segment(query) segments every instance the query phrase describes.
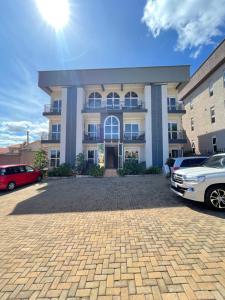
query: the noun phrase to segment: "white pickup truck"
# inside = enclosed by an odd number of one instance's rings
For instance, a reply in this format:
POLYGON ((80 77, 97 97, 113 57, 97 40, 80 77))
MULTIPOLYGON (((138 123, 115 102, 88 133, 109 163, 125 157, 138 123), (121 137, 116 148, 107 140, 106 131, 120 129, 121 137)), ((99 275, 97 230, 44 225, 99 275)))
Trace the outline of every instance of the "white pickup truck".
POLYGON ((199 167, 180 169, 176 171, 172 174, 171 181, 171 190, 178 195, 184 198, 192 200, 201 202, 205 202, 208 207, 219 210, 225 210, 225 153, 221 154, 217 154, 211 157, 206 161, 199 167))

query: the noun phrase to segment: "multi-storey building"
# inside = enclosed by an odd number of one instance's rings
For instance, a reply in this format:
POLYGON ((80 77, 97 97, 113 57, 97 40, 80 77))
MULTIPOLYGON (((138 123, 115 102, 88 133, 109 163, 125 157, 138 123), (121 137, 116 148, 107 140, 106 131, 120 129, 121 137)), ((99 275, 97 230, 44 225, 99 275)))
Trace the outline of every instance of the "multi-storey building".
POLYGON ((175 66, 171 67, 150 67, 81 70, 61 71, 39 71, 39 85, 51 98, 50 104, 46 105, 43 113, 49 120, 49 135, 42 137, 42 144, 48 152, 51 168, 64 162, 74 164, 76 155, 83 152, 88 161, 105 166, 107 168, 121 168, 124 161, 134 158, 140 162, 145 161, 147 166, 161 166, 169 156, 181 155, 186 141, 186 137, 181 124, 181 116, 185 112, 183 106, 177 99, 177 85, 189 80, 189 66, 175 66))

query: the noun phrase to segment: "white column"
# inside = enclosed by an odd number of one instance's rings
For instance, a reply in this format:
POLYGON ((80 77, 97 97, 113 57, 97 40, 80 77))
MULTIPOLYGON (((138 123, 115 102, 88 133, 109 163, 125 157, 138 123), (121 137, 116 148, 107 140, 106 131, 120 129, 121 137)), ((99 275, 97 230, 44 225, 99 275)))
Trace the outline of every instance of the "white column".
POLYGON ((163 85, 161 86, 162 96, 162 126, 163 144, 163 162, 164 164, 169 156, 169 149, 168 132, 168 117, 167 100, 167 85, 163 85))
POLYGON ((62 100, 61 117, 61 128, 60 145, 60 164, 65 163, 66 144, 66 129, 67 111, 67 88, 62 88, 62 100))
POLYGON ((148 167, 152 166, 152 128, 151 105, 151 87, 150 85, 146 85, 144 89, 145 105, 145 107, 147 110, 145 117, 145 141, 146 139, 145 148, 145 155, 146 167, 148 167))
POLYGON ((84 101, 85 94, 83 88, 79 87, 78 89, 77 87, 77 110, 76 123, 77 121, 76 128, 76 155, 83 152, 83 146, 82 142, 83 138, 83 129, 84 131, 83 124, 83 116, 82 112, 84 101))

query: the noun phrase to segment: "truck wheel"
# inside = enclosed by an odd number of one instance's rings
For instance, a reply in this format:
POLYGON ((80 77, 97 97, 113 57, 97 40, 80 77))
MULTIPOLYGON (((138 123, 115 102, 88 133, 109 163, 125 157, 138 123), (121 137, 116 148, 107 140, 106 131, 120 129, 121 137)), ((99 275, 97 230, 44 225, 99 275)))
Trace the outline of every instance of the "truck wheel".
POLYGON ((15 182, 9 182, 7 188, 10 192, 11 191, 14 190, 16 186, 15 182))
POLYGON ((216 185, 216 186, 208 188, 205 195, 205 202, 208 207, 212 209, 219 210, 225 210, 225 185, 216 185))

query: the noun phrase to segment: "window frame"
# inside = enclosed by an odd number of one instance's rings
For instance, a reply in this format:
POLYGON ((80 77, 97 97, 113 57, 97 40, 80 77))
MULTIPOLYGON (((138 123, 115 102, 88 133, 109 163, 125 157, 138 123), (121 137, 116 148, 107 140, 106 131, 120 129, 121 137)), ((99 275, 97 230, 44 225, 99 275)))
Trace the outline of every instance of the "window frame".
POLYGON ((51 126, 51 139, 54 140, 60 140, 61 128, 61 123, 52 123, 51 126), (56 126, 56 130, 53 130, 53 126, 56 126))
POLYGON ((130 91, 126 93, 124 97, 124 106, 127 108, 137 108, 139 104, 139 97, 137 93, 133 91, 130 91), (134 106, 132 102, 133 100, 137 102, 136 103, 134 106), (132 93, 136 95, 134 96, 132 96, 132 93), (129 104, 128 106, 126 102, 130 103, 129 104))
POLYGON ((107 140, 120 140, 120 121, 117 117, 113 115, 109 115, 104 121, 104 139, 107 140), (118 131, 117 132, 113 132, 113 128, 115 127, 118 127, 118 131), (111 127, 110 132, 106 132, 106 127, 111 127), (113 119, 114 117, 117 121, 117 124, 113 124, 113 119), (111 120, 110 125, 106 124, 109 119, 111 120), (110 138, 106 138, 107 135, 110 135, 110 138), (114 137, 114 135, 117 135, 117 138, 114 137))
POLYGON ((174 96, 170 96, 168 97, 167 98, 167 104, 168 110, 172 111, 176 110, 177 106, 177 98, 174 96), (172 99, 173 100, 175 100, 175 104, 171 104, 172 99))
POLYGON ((97 156, 98 158, 98 153, 97 149, 88 149, 87 152, 87 160, 89 164, 97 164, 97 158, 98 160, 97 156), (93 157, 89 157, 89 152, 93 152, 93 157))
POLYGON ((136 148, 126 148, 128 149, 124 149, 124 162, 130 162, 128 161, 135 159, 139 164, 140 160, 140 149, 136 148), (131 157, 126 157, 126 153, 129 152, 131 153, 131 157), (137 154, 137 158, 136 155, 132 156, 134 155, 132 154, 137 154))
POLYGON ((217 137, 216 136, 212 136, 212 143, 213 153, 216 153, 218 149, 217 146, 217 137), (215 138, 215 143, 214 141, 215 138))
POLYGON ((116 92, 111 92, 107 95, 106 100, 106 105, 107 109, 112 109, 112 110, 114 109, 119 110, 120 108, 120 95, 116 92), (108 101, 112 101, 112 104, 109 104, 108 101), (114 103, 117 102, 119 103, 114 103), (112 94, 112 98, 111 96, 112 94))
POLYGON ((212 97, 214 93, 214 84, 211 80, 209 83, 209 96, 212 97))
POLYGON ((60 99, 54 99, 52 103, 52 108, 53 112, 57 112, 60 113, 62 108, 62 100, 60 99), (54 104, 57 103, 57 105, 54 104))
POLYGON ((139 123, 135 123, 131 122, 132 123, 125 123, 124 126, 124 135, 127 139, 128 136, 128 140, 132 140, 131 141, 139 136, 139 123), (126 128, 127 124, 129 126, 130 124, 130 129, 131 127, 130 131, 127 131, 126 128), (133 130, 133 126, 137 126, 137 131, 133 130))
POLYGON ((213 107, 210 107, 210 114, 211 124, 214 124, 216 121, 215 110, 215 106, 211 106, 213 107))
POLYGON ((60 163, 60 150, 58 149, 51 149, 50 152, 50 167, 56 168, 59 167, 60 163), (52 153, 55 152, 55 156, 52 156, 52 153))
POLYGON ((91 92, 88 97, 88 107, 92 109, 97 109, 101 108, 102 104, 102 95, 98 92, 94 91, 96 92, 91 92), (94 105, 92 105, 94 106, 90 105, 90 101, 93 101, 94 105), (100 103, 100 106, 99 104, 97 105, 95 104, 100 103), (92 96, 93 94, 93 98, 92 96))
POLYGON ((192 116, 191 121, 191 131, 194 131, 195 130, 194 119, 192 116))
POLYGON ((179 133, 178 128, 178 123, 175 121, 169 121, 168 124, 168 136, 169 140, 179 139, 178 138, 178 131, 179 133), (176 130, 171 129, 173 128, 170 129, 170 127, 171 127, 175 124, 176 126, 176 130))

